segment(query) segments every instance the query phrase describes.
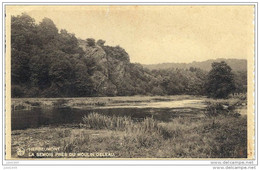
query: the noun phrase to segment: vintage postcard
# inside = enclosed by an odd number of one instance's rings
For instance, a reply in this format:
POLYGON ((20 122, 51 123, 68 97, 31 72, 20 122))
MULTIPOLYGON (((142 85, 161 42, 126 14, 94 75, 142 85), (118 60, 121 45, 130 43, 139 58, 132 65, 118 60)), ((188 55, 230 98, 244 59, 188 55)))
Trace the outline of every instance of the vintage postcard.
POLYGON ((255 4, 212 4, 130 5, 104 5, 74 4, 64 5, 40 4, 36 5, 8 4, 4 7, 5 15, 6 53, 6 75, 5 79, 6 89, 5 136, 6 160, 57 160, 61 159, 106 160, 136 159, 147 160, 169 160, 196 159, 201 160, 214 159, 251 160, 255 159, 255 115, 254 106, 255 32, 255 4))

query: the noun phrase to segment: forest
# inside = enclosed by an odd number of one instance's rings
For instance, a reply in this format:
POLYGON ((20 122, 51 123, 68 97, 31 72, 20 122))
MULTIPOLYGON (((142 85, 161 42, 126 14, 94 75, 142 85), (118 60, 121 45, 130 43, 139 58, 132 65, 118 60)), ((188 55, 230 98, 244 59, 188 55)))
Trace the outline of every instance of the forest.
MULTIPOLYGON (((211 80, 218 75, 214 72, 195 67, 183 68, 169 68, 149 69, 138 63, 130 63, 130 57, 126 50, 119 46, 112 47, 105 44, 105 40, 96 40, 92 38, 80 39, 73 34, 68 32, 64 29, 59 30, 51 19, 45 17, 38 25, 33 18, 26 14, 11 17, 11 94, 13 98, 26 97, 77 97, 100 96, 122 96, 145 95, 177 95, 181 94, 196 95, 209 95, 215 97, 224 97, 219 92, 219 96, 214 94, 215 82, 211 80)), ((222 65, 212 64, 213 71, 213 66, 220 67, 220 73, 223 65, 229 75, 224 78, 229 80, 228 86, 225 90, 231 93, 247 93, 247 72, 243 70, 235 71, 223 61, 222 65)))

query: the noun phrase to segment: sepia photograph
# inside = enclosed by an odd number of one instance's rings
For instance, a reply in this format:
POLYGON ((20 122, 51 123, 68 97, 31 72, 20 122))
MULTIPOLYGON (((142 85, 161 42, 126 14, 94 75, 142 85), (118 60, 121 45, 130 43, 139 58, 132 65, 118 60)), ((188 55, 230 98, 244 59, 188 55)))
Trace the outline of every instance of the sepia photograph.
POLYGON ((254 52, 255 44, 254 5, 106 5, 14 5, 10 4, 5 6, 6 50, 6 118, 5 123, 6 159, 37 160, 81 159, 85 160, 98 159, 145 159, 171 160, 178 159, 254 159, 254 85, 254 52))

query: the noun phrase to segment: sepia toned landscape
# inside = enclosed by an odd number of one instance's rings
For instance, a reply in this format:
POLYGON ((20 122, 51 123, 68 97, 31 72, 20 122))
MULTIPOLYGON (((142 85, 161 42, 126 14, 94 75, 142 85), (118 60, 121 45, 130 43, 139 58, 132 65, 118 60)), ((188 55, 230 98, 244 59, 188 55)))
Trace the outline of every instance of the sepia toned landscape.
MULTIPOLYGON (((30 14, 30 10, 17 14, 11 15, 11 136, 11 158, 161 158, 248 158, 248 115, 247 111, 248 103, 248 56, 244 56, 250 48, 223 44, 223 51, 226 51, 226 56, 212 57, 207 54, 196 59, 191 59, 187 56, 174 56, 174 51, 171 57, 163 58, 165 49, 161 44, 166 38, 158 41, 159 33, 155 43, 150 46, 143 45, 142 56, 147 50, 147 55, 152 54, 156 43, 156 51, 161 54, 156 62, 149 61, 143 62, 145 58, 131 56, 139 50, 132 52, 132 45, 126 44, 131 52, 120 44, 114 45, 107 44, 107 40, 94 37, 79 37, 65 28, 58 28, 55 22, 50 18, 44 17, 39 20, 39 16, 30 14)), ((237 8, 230 6, 227 15, 240 11, 241 15, 247 13, 247 8, 237 8)), ((239 18, 233 22, 236 26, 248 21, 247 18, 239 18)), ((241 27, 242 33, 236 36, 247 37, 249 29, 241 27)), ((95 7, 93 15, 81 15, 90 20, 96 14, 102 18, 95 7)), ((208 9, 197 7, 190 9, 187 5, 187 10, 203 11, 208 9)), ((122 26, 113 23, 111 18, 111 25, 120 30, 124 30, 122 26)), ((130 22, 134 23, 145 19, 145 15, 130 22)), ((197 33, 184 32, 182 28, 183 35, 193 36, 197 33)), ((118 18, 119 8, 111 9, 111 13, 116 12, 118 18)), ((225 27, 213 26, 222 33, 225 27)), ((133 30, 133 34, 125 35, 130 37, 141 33, 133 30)), ((166 43, 178 43, 177 38, 166 43)), ((210 33, 211 27, 211 20, 207 22, 210 33)), ((181 48, 177 53, 187 52, 181 48)), ((105 32, 106 28, 95 28, 105 32)), ((166 16, 177 15, 169 12, 166 16)), ((146 7, 139 8, 142 13, 146 7)), ((210 52, 215 44, 211 43, 210 52)), ((96 21, 98 25, 105 21, 96 21)), ((161 30, 167 30, 162 24, 161 30)), ((196 55, 204 53, 194 51, 196 55)), ((123 14, 127 13, 126 9, 123 14)))
MULTIPOLYGON (((244 96, 236 97, 229 99, 210 99, 203 97, 184 95, 164 97, 144 97, 140 96, 130 97, 110 97, 50 99, 13 99, 13 108, 14 106, 12 121, 12 156, 17 158, 17 149, 20 147, 25 148, 44 147, 42 148, 55 147, 60 147, 60 152, 67 153, 114 153, 113 158, 243 158, 247 157, 247 134, 246 101, 244 96)), ((57 157, 72 157, 62 155, 57 157)), ((101 157, 111 158, 111 156, 103 156, 101 157)), ((77 156, 81 159, 85 156, 77 156)), ((27 159, 29 157, 26 151, 27 159)))

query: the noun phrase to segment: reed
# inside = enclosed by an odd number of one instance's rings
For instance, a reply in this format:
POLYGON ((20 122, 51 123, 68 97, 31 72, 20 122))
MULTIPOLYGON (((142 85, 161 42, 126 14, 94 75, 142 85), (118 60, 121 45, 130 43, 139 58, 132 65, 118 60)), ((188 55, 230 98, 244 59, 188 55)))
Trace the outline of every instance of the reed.
POLYGON ((84 125, 89 128, 94 129, 101 129, 118 130, 125 130, 127 126, 133 123, 133 122, 130 117, 120 117, 114 116, 110 117, 105 115, 103 115, 93 112, 93 113, 83 116, 82 120, 84 125))

